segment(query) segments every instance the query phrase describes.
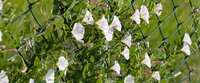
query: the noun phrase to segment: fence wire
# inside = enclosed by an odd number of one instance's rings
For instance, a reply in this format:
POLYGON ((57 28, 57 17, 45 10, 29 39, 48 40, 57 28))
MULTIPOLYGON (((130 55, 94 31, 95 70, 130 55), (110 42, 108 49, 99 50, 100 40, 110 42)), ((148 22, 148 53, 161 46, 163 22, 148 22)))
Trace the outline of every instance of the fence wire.
MULTIPOLYGON (((187 23, 192 20, 191 24, 185 24, 187 25, 191 25, 192 28, 190 28, 193 32, 189 33, 193 41, 193 43, 196 43, 198 47, 200 43, 198 32, 199 34, 198 27, 198 21, 195 16, 199 11, 199 7, 198 5, 194 5, 193 0, 183 0, 179 3, 175 3, 175 0, 169 0, 166 2, 171 2, 172 6, 173 5, 171 13, 170 13, 163 18, 160 17, 155 14, 151 14, 156 16, 157 24, 157 25, 153 30, 148 33, 144 32, 142 27, 137 25, 136 26, 134 22, 131 23, 132 27, 139 27, 139 31, 136 33, 139 33, 142 39, 143 40, 139 41, 141 43, 141 47, 145 49, 147 46, 146 42, 150 40, 150 36, 154 36, 154 33, 158 31, 160 36, 162 40, 155 40, 157 41, 161 41, 161 44, 157 45, 158 46, 153 49, 147 50, 147 51, 150 56, 155 55, 159 55, 156 53, 160 53, 158 51, 164 50, 164 54, 160 54, 161 55, 166 55, 165 61, 169 61, 167 60, 175 54, 171 53, 168 53, 169 47, 167 46, 171 44, 172 43, 168 41, 173 37, 171 36, 175 36, 179 38, 178 40, 183 40, 183 35, 185 34, 181 33, 181 29, 184 29, 188 27, 181 27, 186 23, 187 23), (177 9, 181 6, 189 2, 190 7, 192 10, 187 12, 191 12, 191 14, 183 20, 179 20, 177 12, 177 9), (176 29, 168 35, 164 35, 164 33, 167 32, 162 30, 169 27, 164 27, 162 26, 164 22, 170 19, 175 19, 176 25, 176 29)), ((16 22, 21 21, 20 18, 24 18, 27 14, 31 14, 31 15, 38 27, 34 36, 30 37, 27 41, 16 47, 18 53, 22 58, 26 65, 28 69, 33 68, 34 61, 29 61, 29 60, 24 53, 24 51, 20 50, 19 49, 31 43, 36 42, 36 44, 34 44, 32 48, 38 48, 37 42, 36 38, 42 38, 48 45, 50 41, 46 39, 45 34, 49 34, 50 33, 46 33, 47 27, 52 28, 54 27, 49 27, 54 21, 60 18, 62 18, 66 24, 67 25, 71 20, 65 17, 64 13, 71 8, 63 8, 66 7, 61 5, 63 4, 58 3, 60 8, 59 7, 60 14, 55 15, 49 19, 49 20, 44 23, 42 23, 38 20, 37 16, 33 10, 36 4, 40 3, 41 1, 42 0, 38 0, 34 2, 32 2, 29 0, 27 0, 28 6, 26 11, 19 16, 18 16, 10 23, 14 24, 16 22)), ((193 55, 189 56, 186 55, 180 63, 174 66, 170 67, 170 70, 166 70, 166 72, 169 71, 170 76, 162 76, 162 78, 167 78, 166 82, 177 82, 177 78, 173 77, 173 76, 177 71, 181 71, 180 70, 181 65, 187 67, 183 70, 188 72, 186 73, 182 73, 185 77, 181 78, 178 82, 189 82, 191 83, 196 82, 200 80, 200 78, 197 77, 200 76, 200 75, 193 77, 195 71, 200 72, 198 69, 200 65, 195 66, 195 68, 192 68, 188 62, 188 59, 189 61, 191 57, 196 57, 200 55, 194 56, 193 55)), ((105 50, 96 56, 108 57, 103 55, 106 55, 118 46, 127 33, 131 32, 135 29, 128 29, 123 31, 122 36, 118 37, 117 37, 116 42, 106 50, 105 50)), ((80 47, 76 45, 78 44, 74 44, 78 50, 74 51, 76 52, 76 58, 80 58, 80 61, 84 61, 81 58, 82 51, 84 51, 88 49, 88 47, 80 47)), ((115 10, 112 5, 112 0, 107 0, 104 2, 110 6, 109 10, 112 12, 116 11, 115 10)), ((127 11, 131 9, 135 10, 135 2, 138 0, 132 0, 131 3, 132 3, 127 9, 127 11)), ((152 68, 152 71, 157 70, 162 66, 156 66, 152 68)), ((106 58, 103 62, 107 65, 108 68, 110 65, 106 58)), ((98 36, 91 41, 93 42, 97 42, 98 38, 98 36)), ((61 81, 66 81, 63 77, 61 81)), ((69 32, 73 29, 70 27, 69 32)), ((95 63, 101 62, 102 60, 100 60, 95 63)), ((9 32, 10 36, 13 34, 9 32)), ((195 49, 194 51, 198 51, 198 49, 195 49)), ((145 5, 145 0, 143 0, 144 2, 145 5)), ((122 26, 124 27, 123 24, 122 22, 122 26)), ((34 52, 34 49, 31 51, 34 52)), ((183 13, 186 11, 182 11, 183 13)), ((97 29, 96 32, 98 33, 97 29)), ((34 56, 37 55, 36 53, 34 56)), ((50 48, 45 48, 48 49, 50 48)), ((200 63, 195 63, 198 64, 200 63)))

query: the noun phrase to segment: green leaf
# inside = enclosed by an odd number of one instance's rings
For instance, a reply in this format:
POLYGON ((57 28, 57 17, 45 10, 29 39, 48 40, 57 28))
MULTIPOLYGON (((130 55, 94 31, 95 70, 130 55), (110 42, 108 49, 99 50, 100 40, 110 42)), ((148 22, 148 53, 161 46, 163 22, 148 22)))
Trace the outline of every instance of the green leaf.
POLYGON ((85 76, 86 71, 88 70, 88 65, 89 67, 88 62, 84 67, 84 69, 82 73, 82 76, 85 76))
POLYGON ((94 63, 94 57, 92 55, 90 58, 90 62, 93 63, 94 63))
POLYGON ((40 67, 41 62, 39 58, 36 56, 34 63, 34 66, 38 67, 39 65, 40 67))

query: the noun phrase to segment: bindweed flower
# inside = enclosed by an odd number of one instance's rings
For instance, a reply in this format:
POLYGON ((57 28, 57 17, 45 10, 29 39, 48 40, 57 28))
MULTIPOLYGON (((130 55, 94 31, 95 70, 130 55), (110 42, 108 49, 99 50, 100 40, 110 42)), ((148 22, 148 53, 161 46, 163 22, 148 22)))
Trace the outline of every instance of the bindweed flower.
POLYGON ((147 7, 144 5, 142 5, 140 11, 140 15, 143 20, 148 24, 149 24, 149 13, 147 7))
POLYGON ((68 65, 68 61, 67 58, 66 60, 64 56, 60 56, 56 65, 58 66, 59 70, 64 71, 65 69, 68 65))
POLYGON ((105 35, 107 41, 111 41, 113 37, 113 32, 114 34, 113 30, 114 29, 109 27, 108 30, 104 31, 103 32, 104 36, 105 35))
POLYGON ((190 55, 191 53, 189 45, 186 43, 184 43, 183 48, 180 50, 183 51, 186 55, 190 55))
POLYGON ((125 77, 124 82, 125 83, 135 83, 134 78, 132 75, 129 75, 125 77))
POLYGON ((162 13, 162 5, 163 4, 160 3, 156 4, 155 13, 156 15, 160 16, 162 13))
POLYGON ((131 42, 132 36, 130 34, 129 36, 122 40, 122 42, 128 46, 129 47, 133 44, 131 42))
POLYGON ((161 78, 160 77, 159 71, 156 71, 152 73, 151 77, 159 81, 160 81, 161 78))
POLYGON ((2 40, 2 32, 0 30, 0 43, 2 40))
POLYGON ((31 78, 29 79, 29 83, 35 83, 35 80, 31 78))
POLYGON ((151 60, 148 54, 146 52, 145 57, 145 58, 142 62, 142 63, 147 65, 150 69, 151 67, 151 60))
POLYGON ((121 54, 125 57, 126 60, 129 60, 129 57, 130 53, 128 47, 126 46, 122 52, 121 54))
POLYGON ((191 54, 190 47, 189 47, 192 43, 191 39, 188 33, 185 33, 183 40, 184 44, 183 43, 183 48, 180 50, 183 51, 186 55, 190 55, 191 54))
POLYGON ((99 27, 100 30, 105 31, 109 28, 108 22, 106 18, 105 19, 105 15, 103 15, 101 19, 96 22, 96 23, 99 27))
POLYGON ((82 40, 84 36, 85 32, 85 30, 82 24, 80 23, 75 23, 72 30, 72 35, 77 39, 75 40, 79 41, 83 43, 85 41, 82 40))
POLYGON ((141 21, 140 18, 142 18, 148 25, 149 23, 149 16, 150 18, 149 13, 147 7, 144 5, 142 5, 140 11, 137 9, 136 9, 134 14, 130 17, 132 19, 139 25, 141 21))
POLYGON ((120 21, 118 17, 116 16, 114 16, 114 18, 110 26, 111 27, 117 29, 119 31, 121 31, 122 26, 120 21))
POLYGON ((93 25, 94 24, 94 20, 92 16, 92 13, 88 11, 86 11, 86 13, 83 19, 83 22, 87 23, 85 24, 89 24, 93 25))
POLYGON ((120 66, 118 62, 119 61, 115 61, 115 62, 114 66, 113 66, 110 68, 119 74, 120 74, 120 66))
POLYGON ((0 0, 0 12, 3 8, 3 4, 2 0, 0 0))
POLYGON ((135 12, 130 18, 133 20, 139 25, 141 21, 140 18, 140 13, 138 9, 136 9, 135 12))
POLYGON ((1 70, 0 75, 0 83, 9 83, 9 81, 8 76, 7 76, 5 71, 3 70, 1 70))
POLYGON ((54 70, 50 69, 49 70, 45 76, 46 83, 54 83, 54 77, 55 73, 54 70))
POLYGON ((96 23, 99 27, 101 31, 102 30, 105 37, 107 41, 111 41, 113 36, 113 28, 109 27, 108 25, 107 18, 106 20, 105 15, 103 15, 101 19, 96 22, 96 23))
POLYGON ((185 33, 184 35, 183 42, 188 44, 191 45, 192 43, 191 39, 188 33, 185 33))

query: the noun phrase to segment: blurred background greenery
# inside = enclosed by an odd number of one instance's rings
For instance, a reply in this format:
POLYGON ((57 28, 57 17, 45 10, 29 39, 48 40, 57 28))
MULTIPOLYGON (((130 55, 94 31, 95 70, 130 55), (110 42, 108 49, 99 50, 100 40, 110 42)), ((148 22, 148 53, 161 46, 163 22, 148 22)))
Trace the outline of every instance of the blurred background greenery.
POLYGON ((197 59, 200 58, 199 47, 199 38, 200 34, 198 30, 200 26, 199 8, 200 2, 199 0, 97 0, 97 3, 93 2, 96 0, 38 0, 3 0, 4 7, 2 11, 0 11, 0 30, 3 34, 1 45, 5 45, 6 49, 1 49, 0 58, 0 69, 7 72, 10 82, 20 82, 29 81, 30 78, 34 78, 38 82, 44 82, 44 77, 48 70, 52 69, 56 70, 55 79, 56 82, 66 81, 70 83, 75 82, 123 82, 125 76, 129 74, 134 76, 136 82, 157 82, 153 79, 148 74, 144 73, 144 70, 153 71, 158 70, 161 75, 161 82, 190 82, 189 78, 195 83, 200 82, 200 71, 199 67, 200 61, 197 59), (99 29, 95 26, 90 26, 83 23, 82 20, 87 10, 91 11, 95 21, 99 20, 104 13, 109 23, 111 23, 114 15, 118 16, 123 25, 122 32, 115 31, 114 37, 112 41, 108 43, 99 29), (74 37, 72 37, 71 30, 75 22, 81 22, 87 30, 83 40, 87 43, 93 43, 94 45, 92 48, 84 46, 77 42, 76 42, 74 37), (145 5, 148 7, 150 14, 150 24, 146 24, 143 20, 142 23, 139 27, 134 21, 128 18, 133 14, 135 9, 140 9, 140 5, 145 5), (133 42, 140 42, 142 46, 132 46, 130 49, 131 52, 130 56, 130 60, 126 61, 120 54, 125 45, 119 41, 131 33, 133 42), (182 39, 185 32, 189 33, 192 39, 193 43, 191 47, 192 53, 188 58, 184 53, 180 51, 183 45, 182 39), (58 70, 56 65, 58 58, 63 55, 69 60, 69 66, 65 77, 62 72, 58 70), (142 61, 146 52, 152 55, 152 61, 163 61, 163 64, 159 65, 153 64, 153 68, 149 69, 140 63, 142 61), (114 76, 112 70, 110 69, 113 65, 115 60, 118 60, 122 69, 122 76, 114 76), (163 6, 163 13, 157 18, 154 13, 155 3, 161 2, 163 6), (164 46, 157 48, 164 42, 158 27, 159 22, 158 18, 162 21, 161 26, 161 32, 166 39, 171 34, 164 46), (172 76, 178 72, 182 72, 182 74, 176 77, 172 76), (11 52, 6 52, 4 51, 18 49, 19 53, 15 51, 11 52), (100 4, 106 4, 110 7, 99 7, 100 4), (149 41, 150 48, 146 48, 145 43, 149 41), (25 73, 20 71, 27 67, 28 69, 25 73), (34 42, 31 47, 28 42, 34 42), (109 50, 104 50, 105 46, 109 48, 109 50), (40 34, 38 36, 34 35, 38 33, 40 34), (177 31, 179 27, 180 26, 179 32, 177 31), (140 33, 144 33, 144 36, 140 33), (33 5, 29 3, 34 3, 33 5))

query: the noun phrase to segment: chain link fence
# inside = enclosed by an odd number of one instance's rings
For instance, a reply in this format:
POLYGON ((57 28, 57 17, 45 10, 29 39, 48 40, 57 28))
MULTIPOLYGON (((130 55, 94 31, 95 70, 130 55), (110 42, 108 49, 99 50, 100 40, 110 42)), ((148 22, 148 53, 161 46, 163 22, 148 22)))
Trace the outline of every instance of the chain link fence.
POLYGON ((4 3, 5 4, 3 12, 1 12, 1 30, 3 34, 3 40, 0 44, 7 47, 5 49, 1 49, 1 65, 0 69, 7 71, 10 82, 20 82, 27 81, 31 78, 34 78, 36 82, 44 82, 44 77, 48 69, 52 69, 56 70, 55 75, 55 82, 112 82, 123 82, 126 75, 130 74, 134 76, 135 82, 156 82, 156 80, 152 79, 149 72, 156 71, 160 71, 161 82, 185 82, 196 83, 200 81, 199 74, 200 74, 199 65, 200 61, 198 59, 200 54, 199 51, 200 46, 199 31, 200 18, 199 9, 200 1, 196 0, 129 0, 125 1, 121 0, 58 0, 27 0, 17 1, 5 0, 4 3), (96 22, 104 13, 109 22, 111 22, 113 15, 119 16, 122 26, 122 32, 115 32, 112 42, 105 42, 105 38, 103 37, 101 32, 96 25, 92 25, 92 26, 84 24, 86 32, 84 36, 85 45, 80 44, 73 38, 71 33, 74 23, 81 22, 86 10, 91 11, 96 22), (129 18, 141 5, 145 5, 148 7, 150 14, 150 23, 148 24, 142 22, 140 26, 129 18), (132 40, 133 44, 139 43, 140 45, 130 47, 130 60, 126 61, 120 54, 124 46, 124 44, 120 41, 130 34, 133 36, 132 40), (189 33, 192 40, 191 50, 192 52, 190 56, 185 54, 180 50, 183 46, 183 38, 185 32, 189 33), (67 57, 69 61, 69 66, 65 77, 64 72, 59 71, 55 64, 61 54, 67 57), (148 53, 152 60, 152 68, 147 68, 140 63, 144 58, 144 53, 148 53), (116 75, 110 68, 114 65, 115 60, 119 61, 121 68, 121 76, 116 75), (156 3, 163 3, 163 8, 162 15, 158 16, 153 12, 156 3), (25 73, 21 71, 26 67, 25 73), (90 47, 91 42, 94 46, 90 47), (24 8, 22 9, 16 9, 18 8, 24 8))

